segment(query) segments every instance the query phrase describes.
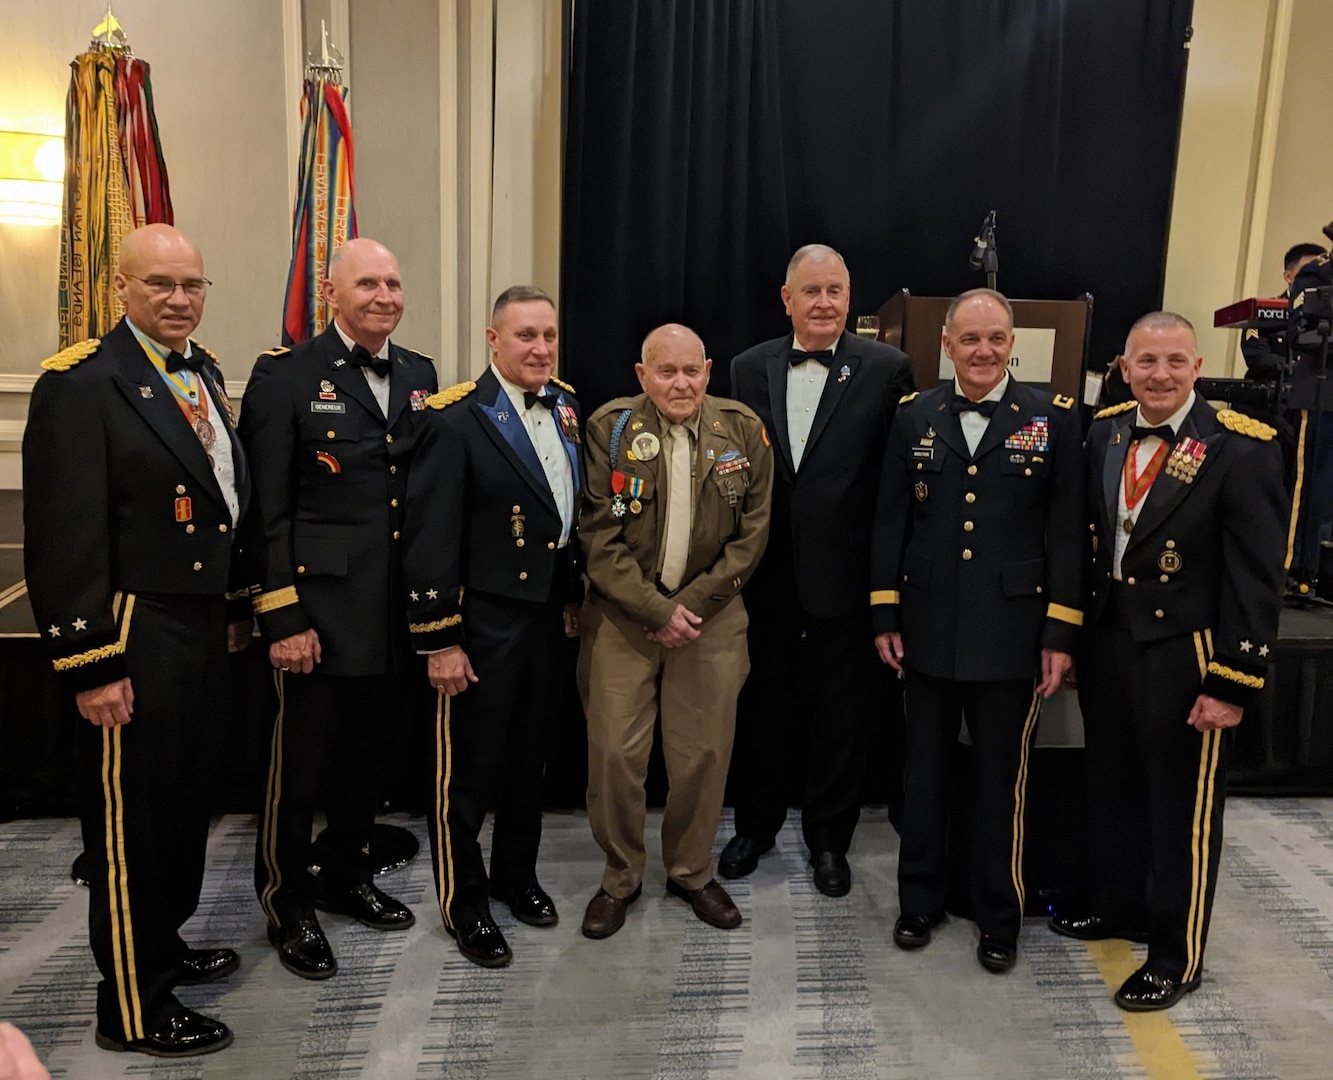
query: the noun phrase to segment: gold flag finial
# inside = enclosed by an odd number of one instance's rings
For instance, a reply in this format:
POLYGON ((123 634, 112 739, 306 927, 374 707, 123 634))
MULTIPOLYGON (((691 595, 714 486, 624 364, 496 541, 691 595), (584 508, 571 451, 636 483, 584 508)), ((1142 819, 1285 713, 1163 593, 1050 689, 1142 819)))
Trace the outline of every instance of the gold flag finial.
POLYGON ((104 17, 93 29, 90 47, 126 53, 131 52, 128 39, 123 27, 113 13, 111 1, 108 0, 104 17))

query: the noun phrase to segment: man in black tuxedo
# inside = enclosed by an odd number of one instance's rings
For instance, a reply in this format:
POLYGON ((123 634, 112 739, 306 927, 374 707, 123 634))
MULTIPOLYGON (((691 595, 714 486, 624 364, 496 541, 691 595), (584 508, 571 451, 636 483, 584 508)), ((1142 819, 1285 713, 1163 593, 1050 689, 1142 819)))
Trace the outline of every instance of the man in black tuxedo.
POLYGON ((56 673, 73 695, 82 718, 75 740, 75 768, 86 856, 90 860, 89 939, 102 979, 97 992, 97 1046, 179 1058, 220 1050, 233 1040, 226 1025, 183 1007, 173 987, 223 977, 240 963, 232 949, 189 949, 179 934, 199 902, 210 813, 208 774, 224 724, 225 654, 249 643, 248 601, 241 599, 239 620, 228 622, 227 593, 238 593, 232 538, 250 492, 246 466, 215 357, 189 337, 202 317, 208 285, 199 251, 170 226, 154 224, 132 232, 123 240, 114 284, 127 314, 104 338, 77 343, 48 360, 33 392, 23 448, 26 581, 37 621, 56 673))
POLYGON ((391 742, 401 677, 412 661, 401 590, 400 539, 412 445, 410 420, 437 386, 432 360, 389 341, 403 311, 402 281, 396 257, 381 244, 361 237, 335 251, 323 289, 336 317, 322 334, 293 348, 274 349, 258 358, 245 394, 240 432, 254 466, 257 512, 245 546, 258 584, 252 605, 269 648, 279 702, 255 862, 255 886, 283 966, 305 979, 324 979, 338 968, 314 908, 345 914, 379 930, 407 929, 415 921, 409 909, 374 886, 366 849, 373 825, 383 748, 391 742), (320 844, 318 882, 310 873, 312 816, 322 791, 328 824, 320 844))
POLYGON ((749 646, 752 670, 741 698, 731 775, 736 831, 719 858, 719 872, 728 879, 748 875, 772 845, 787 813, 787 763, 796 747, 807 769, 801 821, 819 890, 836 897, 849 891, 852 878, 846 856, 858 818, 868 727, 872 719, 878 674, 870 632, 870 536, 884 444, 899 399, 913 389, 911 367, 901 351, 845 332, 851 285, 844 261, 834 249, 818 244, 801 247, 790 261, 781 294, 794 333, 756 345, 731 361, 732 395, 758 413, 776 448, 769 545, 744 595, 750 613, 749 646), (793 672, 814 671, 804 703, 794 693, 793 672), (797 658, 803 637, 807 657, 797 658))
POLYGON ((1087 599, 1087 632, 1077 665, 1086 741, 1091 892, 1086 910, 1061 910, 1050 921, 1057 933, 1084 940, 1125 937, 1148 941, 1147 961, 1115 992, 1116 1004, 1129 1011, 1165 1010, 1199 985, 1222 845, 1227 728, 1234 727, 1264 686, 1278 630, 1286 508, 1274 428, 1230 410, 1216 411, 1193 390, 1203 363, 1190 322, 1171 312, 1153 312, 1132 327, 1120 363, 1134 400, 1099 412, 1087 435, 1085 528, 1092 570, 1087 599))
POLYGON ((557 923, 558 911, 537 880, 546 743, 561 699, 567 636, 576 635, 580 586, 574 535, 581 482, 579 417, 572 387, 552 377, 558 354, 557 317, 551 298, 535 287, 515 285, 498 296, 486 334, 493 361, 475 382, 460 383, 431 398, 417 421, 421 441, 409 483, 407 520, 404 527, 405 595, 414 648, 429 655, 429 679, 439 693, 435 729, 436 782, 429 824, 439 904, 446 931, 456 938, 461 955, 483 967, 503 967, 513 958, 507 941, 491 917, 488 896, 505 903, 520 922, 543 928, 557 923), (489 879, 478 839, 487 811, 495 810, 489 879))
POLYGON ((906 729, 905 796, 898 869, 900 913, 892 936, 901 949, 921 948, 944 916, 948 864, 951 755, 964 719, 972 742, 970 883, 973 914, 979 928, 978 963, 997 974, 1014 966, 1024 906, 1023 859, 1026 778, 1042 697, 1054 693, 1068 668, 1082 617, 1080 599, 1082 474, 1080 421, 1073 399, 1020 383, 1007 373, 1014 340, 1012 310, 1001 293, 979 288, 958 296, 947 311, 942 343, 956 376, 901 403, 886 448, 874 531, 871 600, 878 652, 885 663, 904 673, 906 729))

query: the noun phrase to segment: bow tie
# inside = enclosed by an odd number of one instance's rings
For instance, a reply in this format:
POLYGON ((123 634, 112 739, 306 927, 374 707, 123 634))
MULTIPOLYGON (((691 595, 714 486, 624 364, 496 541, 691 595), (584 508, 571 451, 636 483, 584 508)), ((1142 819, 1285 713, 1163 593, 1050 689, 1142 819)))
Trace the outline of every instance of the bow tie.
POLYGON ((1145 427, 1134 425, 1131 429, 1131 442, 1139 442, 1150 437, 1158 437, 1169 443, 1173 443, 1175 439, 1175 433, 1169 425, 1161 425, 1153 427, 1145 427))
POLYGON ((552 393, 542 395, 532 392, 524 391, 524 397, 525 409, 531 409, 534 405, 539 404, 550 410, 555 408, 557 395, 552 393))
POLYGON ((792 349, 788 355, 788 363, 794 365, 811 360, 816 361, 827 367, 831 364, 834 355, 832 350, 810 351, 803 351, 792 349))
POLYGON ((956 395, 950 405, 950 412, 955 415, 968 411, 977 411, 987 418, 992 417, 999 403, 993 400, 987 400, 975 402, 962 395, 956 395))
POLYGON ((203 368, 203 358, 197 350, 187 357, 174 350, 168 353, 166 360, 166 370, 173 373, 187 367, 190 371, 197 373, 203 368))
POLYGON ((377 376, 382 377, 389 375, 392 365, 392 360, 387 358, 376 358, 362 345, 356 344, 351 351, 350 362, 352 366, 360 368, 370 368, 377 376))

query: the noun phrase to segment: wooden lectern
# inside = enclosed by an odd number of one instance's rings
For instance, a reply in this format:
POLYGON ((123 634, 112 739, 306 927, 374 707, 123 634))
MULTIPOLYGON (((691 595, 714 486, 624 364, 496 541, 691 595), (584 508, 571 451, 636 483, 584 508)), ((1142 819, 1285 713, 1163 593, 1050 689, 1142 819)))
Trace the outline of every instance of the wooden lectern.
MULTIPOLYGON (((1043 366, 1040 378, 1024 377, 1020 347, 1015 348, 1016 363, 1011 361, 1011 373, 1020 380, 1082 401, 1093 301, 1089 293, 1080 298, 1068 301, 1036 300, 1012 300, 1015 324, 1022 342, 1022 328, 1054 331, 1054 341, 1048 378, 1043 366)), ((945 313, 952 298, 912 296, 906 288, 889 299, 877 312, 880 328, 879 339, 904 351, 911 360, 917 389, 924 390, 933 387, 940 381, 941 335, 945 313)))

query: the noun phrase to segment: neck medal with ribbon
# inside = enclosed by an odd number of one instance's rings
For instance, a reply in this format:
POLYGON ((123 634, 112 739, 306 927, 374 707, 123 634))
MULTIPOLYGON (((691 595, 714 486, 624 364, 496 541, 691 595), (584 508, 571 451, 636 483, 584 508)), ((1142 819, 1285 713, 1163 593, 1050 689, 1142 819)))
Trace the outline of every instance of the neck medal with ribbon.
POLYGON ((1201 441, 1186 437, 1174 448, 1165 467, 1166 475, 1188 484, 1192 484, 1198 470, 1205 458, 1207 446, 1201 441))
POLYGON ((210 466, 214 464, 211 452, 216 444, 216 432, 209 418, 209 395, 201 390, 201 377, 186 367, 174 372, 167 369, 165 359, 149 344, 141 341, 151 361, 165 379, 182 413, 199 440, 208 458, 210 466))
MULTIPOLYGON (((1141 472, 1135 473, 1136 446, 1132 445, 1126 455, 1123 476, 1124 496, 1126 508, 1132 511, 1151 487, 1162 467, 1168 451, 1168 445, 1164 440, 1151 457, 1141 472)), ((1125 532, 1132 531, 1132 521, 1127 517, 1124 524, 1125 532)))

